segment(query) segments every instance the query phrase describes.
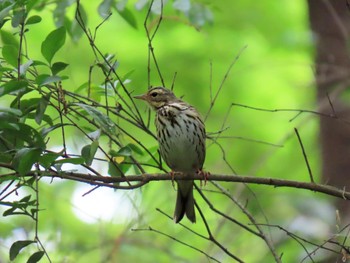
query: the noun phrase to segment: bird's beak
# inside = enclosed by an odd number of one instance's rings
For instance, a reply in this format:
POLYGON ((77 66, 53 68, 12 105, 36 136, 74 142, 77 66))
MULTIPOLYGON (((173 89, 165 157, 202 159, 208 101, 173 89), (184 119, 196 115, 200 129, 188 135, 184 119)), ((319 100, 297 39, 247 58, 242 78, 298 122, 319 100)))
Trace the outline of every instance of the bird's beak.
POLYGON ((145 94, 141 95, 137 95, 132 98, 136 98, 135 99, 147 100, 147 95, 145 94))

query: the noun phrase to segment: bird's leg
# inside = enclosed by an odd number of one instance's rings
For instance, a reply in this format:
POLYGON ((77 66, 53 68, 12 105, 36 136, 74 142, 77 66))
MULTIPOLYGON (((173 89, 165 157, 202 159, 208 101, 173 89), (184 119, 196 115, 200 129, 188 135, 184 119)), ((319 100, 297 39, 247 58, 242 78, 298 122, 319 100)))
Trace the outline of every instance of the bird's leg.
POLYGON ((173 188, 175 188, 174 178, 175 174, 175 173, 172 169, 169 173, 171 177, 171 180, 173 188))
MULTIPOLYGON (((199 175, 203 176, 204 182, 204 186, 206 186, 208 177, 210 176, 210 172, 203 171, 202 169, 198 169, 196 173, 199 175)), ((200 186, 202 187, 202 179, 200 182, 200 186)))

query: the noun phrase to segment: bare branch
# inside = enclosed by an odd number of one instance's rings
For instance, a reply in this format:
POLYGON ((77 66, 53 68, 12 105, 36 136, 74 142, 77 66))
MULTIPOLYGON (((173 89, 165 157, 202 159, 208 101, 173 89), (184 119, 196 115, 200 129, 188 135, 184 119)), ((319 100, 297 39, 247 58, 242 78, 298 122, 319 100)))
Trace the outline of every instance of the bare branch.
POLYGON ((314 182, 314 180, 311 168, 307 157, 306 152, 303 145, 301 138, 297 129, 298 128, 294 128, 294 130, 297 136, 299 144, 301 148, 304 159, 307 167, 310 178, 310 180, 313 184, 314 182))
MULTIPOLYGON (((92 185, 98 185, 105 186, 117 189, 133 189, 138 188, 152 181, 190 180, 204 180, 203 176, 196 173, 191 177, 176 172, 173 177, 169 174, 163 174, 159 173, 153 174, 131 175, 123 177, 119 177, 99 176, 81 173, 46 171, 32 171, 23 177, 29 177, 34 176, 37 172, 42 177, 46 177, 66 179, 88 183, 92 185), (138 184, 129 186, 113 185, 116 183, 124 183, 127 182, 138 182, 138 184)), ((321 184, 288 180, 275 178, 261 177, 237 175, 214 174, 210 174, 210 176, 205 180, 210 181, 237 182, 250 184, 267 185, 278 187, 285 187, 309 190, 314 192, 321 193, 346 200, 350 200, 350 193, 344 189, 340 189, 332 186, 321 184)), ((15 172, 13 173, 0 175, 0 178, 4 179, 10 176, 20 176, 15 172)), ((0 163, 0 167, 2 167, 14 170, 9 164, 4 163, 0 163)))

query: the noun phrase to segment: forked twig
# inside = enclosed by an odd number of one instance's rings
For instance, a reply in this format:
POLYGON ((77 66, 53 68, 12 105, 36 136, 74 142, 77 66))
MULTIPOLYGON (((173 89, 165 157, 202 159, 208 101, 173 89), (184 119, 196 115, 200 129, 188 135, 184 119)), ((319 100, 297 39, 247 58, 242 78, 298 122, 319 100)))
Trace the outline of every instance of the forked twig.
MULTIPOLYGON (((231 70, 240 57, 241 55, 248 46, 246 45, 241 49, 230 64, 219 86, 219 87, 214 96, 212 94, 212 87, 210 84, 210 96, 211 100, 210 103, 209 108, 204 118, 204 121, 206 121, 211 112, 212 108, 213 108, 218 97, 226 81, 231 70)), ((212 67, 211 65, 211 69, 212 71, 212 67)))
POLYGON ((155 29, 151 36, 150 31, 150 30, 147 25, 147 21, 149 20, 153 3, 154 3, 154 0, 152 0, 150 3, 144 23, 144 26, 146 34, 148 41, 148 87, 152 86, 151 85, 151 79, 150 75, 151 71, 151 56, 157 71, 159 77, 163 86, 165 87, 165 83, 162 75, 154 52, 154 48, 152 43, 154 38, 156 35, 160 26, 161 22, 163 18, 163 0, 159 0, 161 1, 161 12, 158 19, 155 29))

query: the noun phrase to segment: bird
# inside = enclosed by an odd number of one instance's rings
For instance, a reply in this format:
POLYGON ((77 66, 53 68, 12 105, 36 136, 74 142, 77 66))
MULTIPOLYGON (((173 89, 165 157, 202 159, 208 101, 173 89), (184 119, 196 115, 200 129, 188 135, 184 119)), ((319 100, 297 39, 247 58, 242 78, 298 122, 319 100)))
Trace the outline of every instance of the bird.
MULTIPOLYGON (((156 113, 155 120, 156 131, 160 154, 162 158, 171 170, 172 177, 177 172, 182 173, 189 177, 195 173, 204 174, 203 168, 206 152, 205 141, 206 137, 205 126, 198 112, 194 107, 175 96, 173 92, 165 87, 157 86, 149 89, 148 92, 142 95, 134 96, 134 98, 146 101, 156 113)), ((195 206, 195 202, 193 192, 194 180, 177 180, 177 196, 174 215, 173 218, 175 223, 179 223, 185 215, 192 223, 196 223, 195 206)))

